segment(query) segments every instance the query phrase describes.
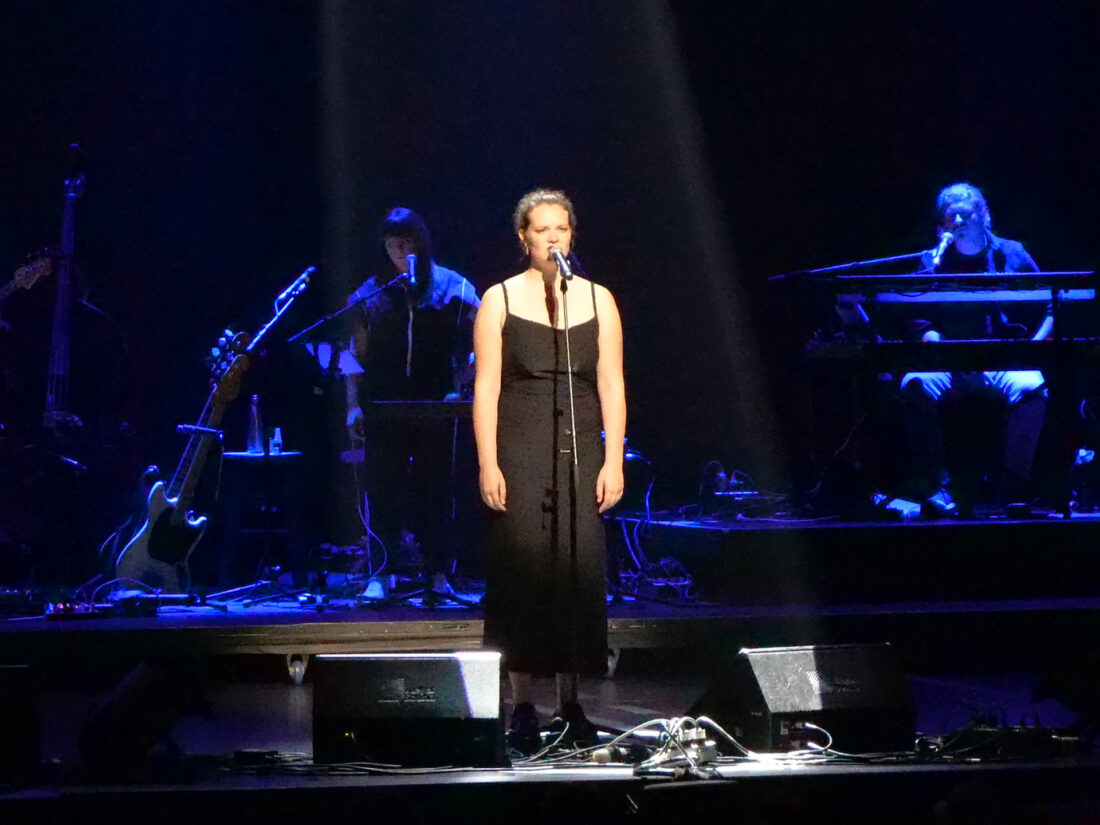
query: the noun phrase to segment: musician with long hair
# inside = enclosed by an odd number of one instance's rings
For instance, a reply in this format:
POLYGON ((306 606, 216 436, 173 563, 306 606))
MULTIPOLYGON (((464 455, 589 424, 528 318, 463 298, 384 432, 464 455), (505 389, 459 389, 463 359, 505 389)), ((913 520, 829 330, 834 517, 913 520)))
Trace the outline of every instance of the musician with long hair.
MULTIPOLYGON (((912 465, 909 486, 929 504, 931 512, 970 514, 983 495, 1012 498, 1027 491, 1048 395, 1044 376, 1040 370, 988 370, 972 372, 925 371, 903 374, 900 384, 906 407, 912 465), (988 480, 1000 489, 982 491, 988 480), (995 457, 988 455, 992 448, 1001 453, 995 457)), ((1020 242, 999 237, 992 230, 992 217, 985 197, 977 187, 963 181, 943 188, 936 200, 938 246, 923 253, 920 271, 959 274, 1016 273, 1039 272, 1038 266, 1020 242)), ((1052 308, 1048 305, 1040 318, 1021 319, 1020 305, 973 303, 949 316, 947 308, 938 309, 938 315, 910 321, 911 336, 932 345, 943 338, 968 339, 1048 338, 1053 330, 1052 308)))

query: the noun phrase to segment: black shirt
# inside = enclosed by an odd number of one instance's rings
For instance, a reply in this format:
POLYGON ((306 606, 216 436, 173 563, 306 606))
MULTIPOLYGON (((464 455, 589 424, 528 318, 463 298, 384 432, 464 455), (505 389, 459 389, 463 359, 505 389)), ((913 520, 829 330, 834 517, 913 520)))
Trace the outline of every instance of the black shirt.
MULTIPOLYGON (((363 317, 367 330, 366 350, 362 360, 363 375, 359 389, 361 400, 442 400, 446 395, 455 391, 454 378, 456 371, 464 366, 472 348, 473 321, 480 301, 473 286, 458 273, 433 263, 432 276, 429 282, 410 289, 402 281, 386 289, 364 304, 363 317)), ((358 291, 364 295, 374 290, 377 281, 372 277, 358 291)))
MULTIPOLYGON (((1037 330, 1049 308, 1048 303, 996 303, 997 302, 927 304, 921 311, 923 317, 909 321, 907 337, 918 339, 928 328, 937 329, 945 339, 1027 338, 1037 330)), ((1024 273, 1041 271, 1036 263, 1021 243, 987 232, 988 242, 984 249, 973 255, 963 255, 952 245, 946 250, 938 267, 932 268, 932 250, 927 250, 921 257, 921 271, 949 274, 1024 273)), ((966 290, 991 290, 1012 288, 1011 278, 1000 284, 959 281, 953 279, 951 283, 938 284, 939 289, 966 290)))

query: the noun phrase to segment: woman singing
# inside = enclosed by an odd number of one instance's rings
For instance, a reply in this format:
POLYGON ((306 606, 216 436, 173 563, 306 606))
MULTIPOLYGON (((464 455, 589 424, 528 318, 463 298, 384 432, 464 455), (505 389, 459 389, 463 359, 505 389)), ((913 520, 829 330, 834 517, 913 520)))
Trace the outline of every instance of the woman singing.
POLYGON ((511 746, 528 753, 539 747, 539 722, 532 700, 532 677, 556 674, 559 718, 551 728, 568 723, 570 741, 591 740, 596 734, 577 702, 578 675, 602 675, 606 669, 607 643, 605 537, 600 515, 619 502, 623 492, 623 449, 626 417, 620 317, 611 292, 578 275, 564 279, 552 253, 557 250, 568 262, 576 223, 572 204, 563 192, 539 189, 524 195, 514 212, 514 225, 528 261, 526 270, 487 290, 473 330, 476 370, 473 411, 483 501, 494 511, 485 608, 485 643, 501 649, 512 689, 513 711, 509 733, 511 746))

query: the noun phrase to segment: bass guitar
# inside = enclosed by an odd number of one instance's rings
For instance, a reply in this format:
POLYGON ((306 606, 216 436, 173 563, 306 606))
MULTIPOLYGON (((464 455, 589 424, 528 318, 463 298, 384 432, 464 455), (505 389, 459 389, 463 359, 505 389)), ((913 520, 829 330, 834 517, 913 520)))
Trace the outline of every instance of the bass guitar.
POLYGON ((196 424, 185 428, 190 434, 186 448, 170 481, 156 480, 149 492, 142 526, 117 557, 114 564, 114 577, 121 580, 136 580, 164 592, 184 593, 190 585, 189 558, 205 531, 208 517, 195 514, 190 507, 212 440, 220 437, 219 425, 226 406, 238 396, 242 376, 248 365, 248 335, 227 332, 219 343, 210 395, 196 424))

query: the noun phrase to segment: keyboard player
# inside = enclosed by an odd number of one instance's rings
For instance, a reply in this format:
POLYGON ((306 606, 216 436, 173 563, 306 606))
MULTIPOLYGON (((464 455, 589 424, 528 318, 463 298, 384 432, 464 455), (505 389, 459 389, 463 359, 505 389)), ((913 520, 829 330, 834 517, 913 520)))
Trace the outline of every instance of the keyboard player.
MULTIPOLYGON (((1023 491, 1031 480, 1031 469, 1045 410, 1045 379, 1040 370, 992 370, 979 372, 909 372, 900 379, 911 459, 908 486, 935 511, 968 513, 979 500, 984 481, 995 480, 1002 495, 1023 491), (1000 444, 988 442, 995 433, 1000 444)), ((989 207, 981 191, 967 183, 954 183, 937 195, 938 247, 925 252, 921 259, 922 272, 955 274, 1037 272, 1039 267, 1021 243, 994 235, 989 207)), ((949 312, 945 304, 927 304, 940 310, 908 323, 910 338, 933 343, 944 338, 995 339, 1014 338, 1047 339, 1053 330, 1052 306, 1033 319, 1020 318, 1028 304, 973 303, 955 304, 949 312)))

